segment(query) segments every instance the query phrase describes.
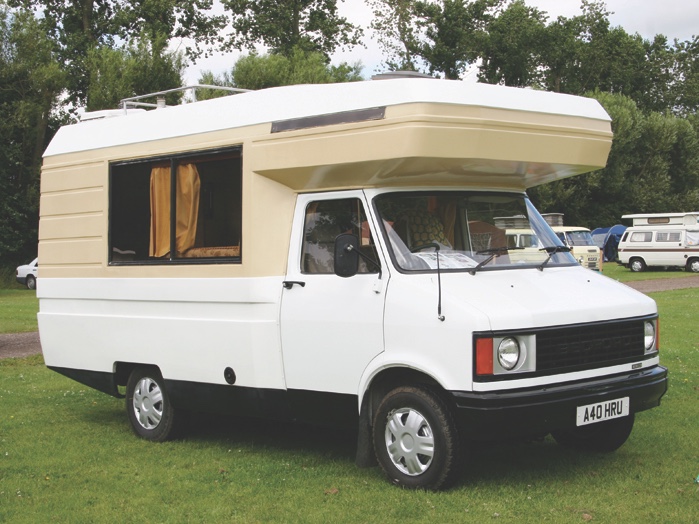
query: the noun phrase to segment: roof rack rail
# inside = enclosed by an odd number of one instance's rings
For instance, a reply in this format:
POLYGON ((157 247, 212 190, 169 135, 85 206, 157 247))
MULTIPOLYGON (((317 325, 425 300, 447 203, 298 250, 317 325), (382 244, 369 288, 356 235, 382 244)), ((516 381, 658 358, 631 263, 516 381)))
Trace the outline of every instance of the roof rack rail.
POLYGON ((139 107, 158 108, 166 107, 164 95, 177 92, 191 91, 191 97, 193 102, 197 102, 196 95, 196 89, 210 89, 226 91, 234 94, 248 92, 252 90, 231 87, 201 84, 195 84, 146 94, 122 99, 119 103, 119 107, 125 111, 130 107, 133 108, 139 107), (156 103, 140 102, 140 100, 151 98, 156 97, 156 103))

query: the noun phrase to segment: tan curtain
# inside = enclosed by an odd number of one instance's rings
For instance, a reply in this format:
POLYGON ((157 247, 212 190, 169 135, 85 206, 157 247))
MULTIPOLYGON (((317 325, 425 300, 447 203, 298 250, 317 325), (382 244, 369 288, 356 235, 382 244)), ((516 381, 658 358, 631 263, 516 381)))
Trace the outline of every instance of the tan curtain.
MULTIPOLYGON (((178 256, 195 245, 200 194, 200 179, 196 166, 192 164, 180 164, 177 169, 176 220, 176 249, 178 256)), ((150 199, 151 213, 150 246, 149 253, 151 257, 162 257, 168 255, 170 251, 170 166, 157 166, 152 169, 150 199)))

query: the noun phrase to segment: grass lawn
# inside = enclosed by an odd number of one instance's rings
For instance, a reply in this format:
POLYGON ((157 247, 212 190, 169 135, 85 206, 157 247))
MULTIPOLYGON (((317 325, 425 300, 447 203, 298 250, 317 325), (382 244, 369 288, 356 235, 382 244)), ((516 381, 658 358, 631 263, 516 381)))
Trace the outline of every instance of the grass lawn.
POLYGON ((656 279, 679 278, 698 276, 699 274, 676 268, 649 268, 642 272, 634 272, 614 262, 605 262, 602 269, 604 275, 619 281, 624 282, 656 279))
POLYGON ((455 489, 440 493, 401 490, 386 483, 378 468, 358 469, 353 464, 354 435, 337 431, 243 419, 198 418, 184 439, 157 445, 137 438, 130 432, 122 401, 92 390, 45 368, 41 357, 0 360, 0 522, 25 523, 50 522, 309 522, 313 523, 342 522, 512 522, 699 523, 699 401, 699 322, 695 319, 699 288, 655 293, 661 312, 661 362, 670 368, 670 389, 659 408, 640 413, 629 441, 615 454, 582 454, 559 447, 550 437, 540 442, 490 445, 479 448, 455 489))
POLYGON ((37 323, 38 301, 36 293, 25 288, 15 289, 4 289, 0 288, 0 334, 5 333, 9 333, 32 332, 37 330, 37 323))

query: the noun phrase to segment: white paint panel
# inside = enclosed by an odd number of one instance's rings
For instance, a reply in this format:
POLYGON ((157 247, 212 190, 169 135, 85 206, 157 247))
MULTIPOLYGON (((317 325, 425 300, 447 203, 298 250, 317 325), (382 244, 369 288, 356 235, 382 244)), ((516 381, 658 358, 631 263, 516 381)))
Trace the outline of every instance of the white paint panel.
POLYGON ((88 370, 111 372, 116 361, 147 363, 159 366, 165 378, 224 384, 223 370, 229 365, 236 371, 238 385, 254 387, 283 388, 284 384, 279 337, 279 302, 281 287, 281 278, 237 279, 47 279, 41 281, 39 324, 42 347, 47 365, 88 370))

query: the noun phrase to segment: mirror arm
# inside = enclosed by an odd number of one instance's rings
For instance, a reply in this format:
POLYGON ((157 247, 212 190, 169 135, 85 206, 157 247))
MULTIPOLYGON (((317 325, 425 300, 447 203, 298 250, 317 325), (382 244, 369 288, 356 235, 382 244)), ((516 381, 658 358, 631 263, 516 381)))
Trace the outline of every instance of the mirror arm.
POLYGON ((345 251, 350 252, 354 251, 363 259, 367 262, 375 266, 378 270, 378 279, 382 279, 382 270, 381 265, 370 257, 361 252, 361 251, 351 244, 348 244, 345 249, 345 251))

